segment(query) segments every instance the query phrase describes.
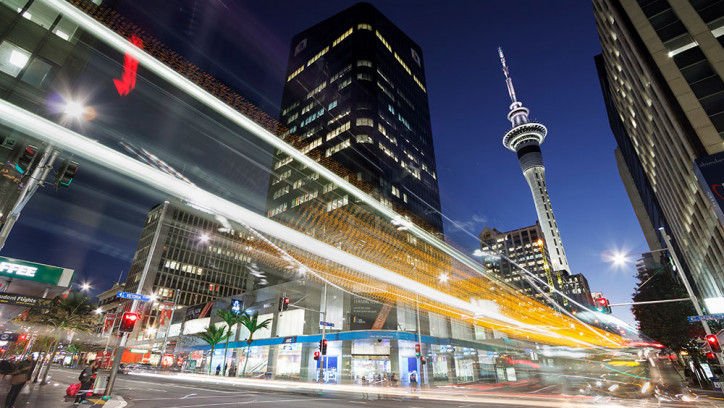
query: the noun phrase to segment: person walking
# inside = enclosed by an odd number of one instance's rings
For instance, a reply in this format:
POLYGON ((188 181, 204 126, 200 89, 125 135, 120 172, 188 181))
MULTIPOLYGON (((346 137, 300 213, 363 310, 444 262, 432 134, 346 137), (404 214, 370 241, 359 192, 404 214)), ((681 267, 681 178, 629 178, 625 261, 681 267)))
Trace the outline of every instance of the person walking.
POLYGON ((10 381, 11 386, 6 397, 5 408, 15 408, 14 404, 23 387, 30 379, 31 373, 31 369, 33 365, 33 357, 28 355, 28 358, 17 364, 15 371, 13 371, 10 381))
POLYGON ((367 389, 368 383, 366 377, 363 375, 361 379, 361 386, 363 387, 362 396, 364 400, 368 400, 369 398, 369 394, 368 396, 367 389))
POLYGON ((92 391, 92 387, 93 379, 95 371, 95 367, 90 365, 86 365, 79 375, 79 379, 81 383, 81 386, 77 394, 75 399, 74 404, 80 404, 86 400, 87 393, 92 391))
POLYGON ((219 376, 221 371, 221 364, 219 364, 216 368, 216 376, 219 376))

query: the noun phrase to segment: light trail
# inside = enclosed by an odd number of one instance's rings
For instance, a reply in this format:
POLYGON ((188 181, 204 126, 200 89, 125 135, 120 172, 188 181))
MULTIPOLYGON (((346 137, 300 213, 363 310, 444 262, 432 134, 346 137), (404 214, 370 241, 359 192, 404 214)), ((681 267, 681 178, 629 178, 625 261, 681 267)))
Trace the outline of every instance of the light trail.
MULTIPOLYGON (((558 339, 585 347, 595 347, 595 345, 577 338, 563 335, 534 325, 525 323, 493 311, 483 312, 479 306, 425 285, 327 244, 296 230, 292 229, 177 178, 112 149, 28 111, 22 109, 4 100, 0 100, 0 121, 8 126, 70 152, 165 193, 199 205, 215 213, 236 221, 296 247, 391 285, 404 288, 414 293, 477 316, 493 319, 500 322, 532 331, 550 338, 558 339)), ((612 344, 619 346, 615 341, 609 340, 612 344)))

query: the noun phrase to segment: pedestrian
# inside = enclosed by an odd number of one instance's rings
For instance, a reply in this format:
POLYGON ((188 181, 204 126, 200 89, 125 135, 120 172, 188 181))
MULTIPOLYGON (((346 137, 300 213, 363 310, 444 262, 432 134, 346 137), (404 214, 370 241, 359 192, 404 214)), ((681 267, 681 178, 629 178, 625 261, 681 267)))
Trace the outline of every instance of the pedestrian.
POLYGON ((92 386, 94 375, 94 366, 88 365, 83 368, 78 378, 81 383, 81 386, 77 394, 75 399, 74 404, 79 404, 86 401, 87 393, 92 391, 92 386))
POLYGON ((5 408, 15 408, 14 404, 24 385, 29 382, 31 375, 30 371, 33 365, 33 357, 28 355, 28 358, 18 363, 15 370, 12 374, 10 381, 11 386, 6 397, 5 408))
POLYGON ((368 386, 366 377, 363 375, 361 379, 361 386, 363 387, 362 394, 364 400, 368 400, 369 398, 369 396, 367 392, 367 386, 368 386))
POLYGON ((413 371, 410 375, 409 379, 410 381, 410 388, 414 390, 417 386, 417 382, 416 373, 414 372, 413 371))
POLYGON ((216 368, 216 376, 219 376, 221 371, 221 364, 219 364, 216 368))
POLYGON ((236 377, 237 367, 236 369, 236 364, 232 364, 229 370, 229 376, 232 377, 236 377))

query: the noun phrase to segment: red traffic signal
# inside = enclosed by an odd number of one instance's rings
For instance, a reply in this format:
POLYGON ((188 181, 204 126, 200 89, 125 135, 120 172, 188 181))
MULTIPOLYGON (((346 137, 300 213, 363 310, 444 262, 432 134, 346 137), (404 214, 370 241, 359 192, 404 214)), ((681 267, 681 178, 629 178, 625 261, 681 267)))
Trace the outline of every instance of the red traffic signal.
POLYGON ((595 304, 596 302, 596 308, 599 312, 607 314, 611 314, 611 310, 608 299, 601 297, 596 299, 595 304))
POLYGON ((315 361, 319 360, 320 354, 320 352, 319 351, 315 351, 314 354, 314 359, 315 361))
POLYGON ((415 344, 415 352, 417 357, 420 357, 420 344, 415 344))
POLYGON ((119 333, 129 333, 134 331, 135 324, 139 317, 137 313, 128 312, 123 314, 119 328, 119 333))
POLYGON ((31 145, 27 145, 21 152, 18 158, 16 163, 15 168, 19 173, 24 174, 27 172, 31 165, 38 149, 36 146, 31 145))
POLYGON ((712 352, 717 353, 721 353, 722 351, 719 341, 716 335, 712 334, 706 336, 706 340, 707 342, 711 348, 712 352))
POLYGON ((422 365, 426 364, 426 360, 424 356, 421 356, 420 359, 422 365))
POLYGON ((26 340, 27 336, 25 334, 18 336, 18 342, 21 342, 26 340))
POLYGON ((710 352, 709 352, 705 354, 706 358, 710 360, 715 360, 716 358, 715 354, 710 352))
POLYGON ((285 311, 288 309, 290 303, 290 299, 287 297, 281 297, 279 301, 279 305, 278 309, 280 312, 285 311))
POLYGON ((327 353, 327 344, 328 342, 325 338, 324 340, 320 340, 319 347, 320 350, 322 355, 326 355, 327 353))

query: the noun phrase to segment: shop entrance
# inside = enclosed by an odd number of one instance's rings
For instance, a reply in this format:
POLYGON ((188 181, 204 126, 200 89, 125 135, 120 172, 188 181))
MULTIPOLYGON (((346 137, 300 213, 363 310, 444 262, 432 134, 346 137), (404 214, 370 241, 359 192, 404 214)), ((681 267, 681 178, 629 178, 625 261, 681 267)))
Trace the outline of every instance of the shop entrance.
POLYGON ((364 376, 371 384, 378 375, 382 378, 386 372, 389 377, 390 373, 390 362, 389 355, 352 355, 352 375, 356 382, 364 376))

